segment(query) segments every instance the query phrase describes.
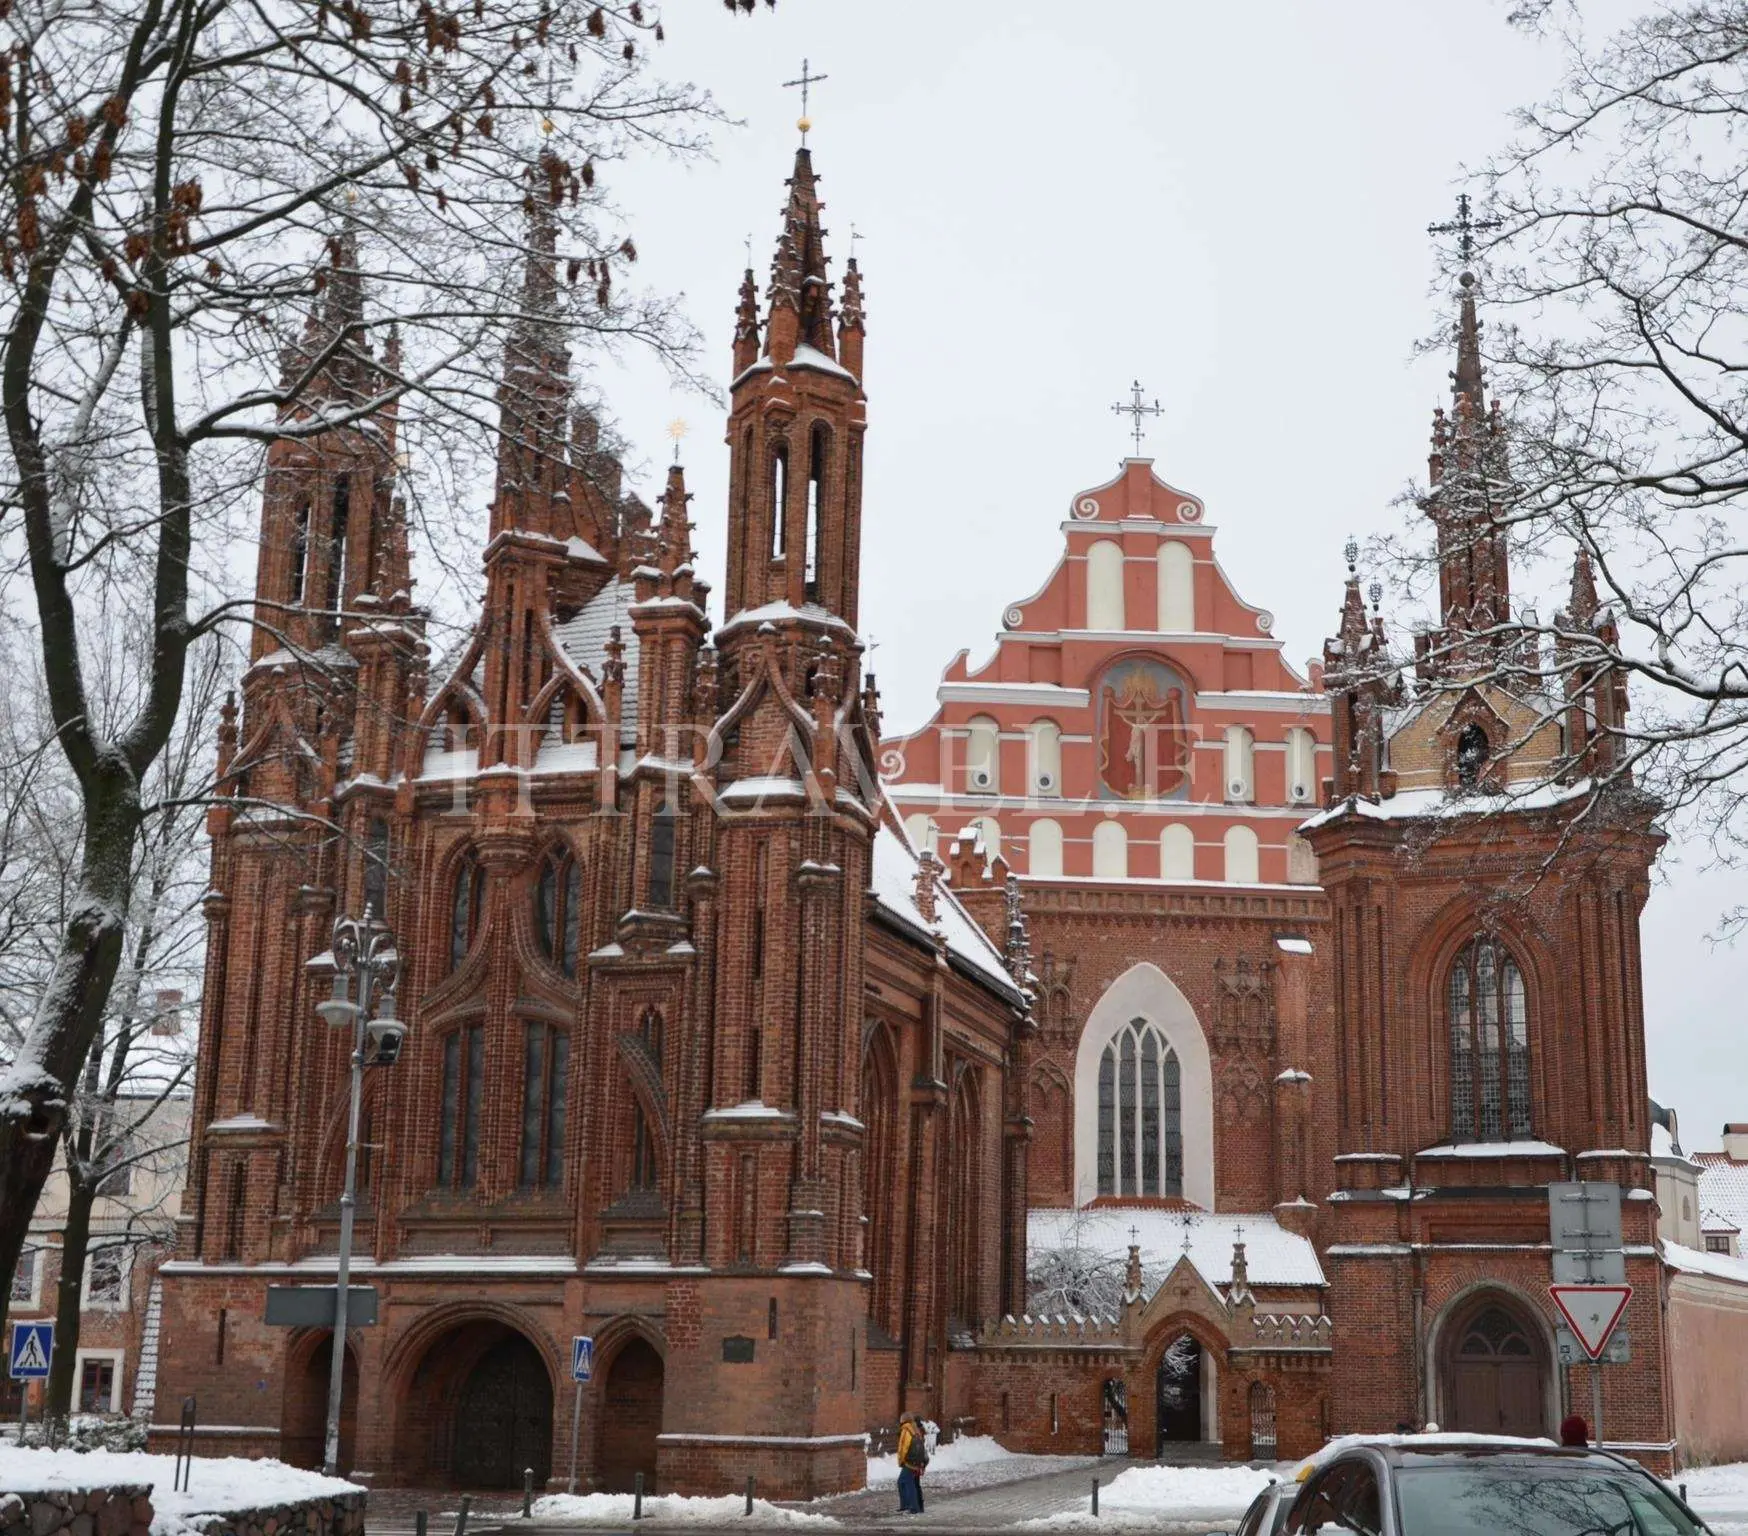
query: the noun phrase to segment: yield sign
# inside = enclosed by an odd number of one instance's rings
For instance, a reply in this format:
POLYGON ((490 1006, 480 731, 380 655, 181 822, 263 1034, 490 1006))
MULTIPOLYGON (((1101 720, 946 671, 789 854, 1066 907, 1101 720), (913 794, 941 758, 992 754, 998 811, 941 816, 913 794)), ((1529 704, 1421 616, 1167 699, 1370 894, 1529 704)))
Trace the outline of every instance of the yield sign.
POLYGON ((1631 1285, 1557 1285, 1549 1286, 1551 1297, 1572 1331, 1580 1346, 1593 1361, 1601 1357, 1633 1294, 1631 1285))

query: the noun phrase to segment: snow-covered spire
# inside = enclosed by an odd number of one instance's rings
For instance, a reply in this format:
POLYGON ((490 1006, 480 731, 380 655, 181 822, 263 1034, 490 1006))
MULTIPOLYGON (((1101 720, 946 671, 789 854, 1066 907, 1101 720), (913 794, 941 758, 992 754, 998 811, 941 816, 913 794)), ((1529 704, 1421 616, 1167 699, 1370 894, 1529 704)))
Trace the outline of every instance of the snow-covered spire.
POLYGON ((797 345, 805 345, 835 359, 836 352, 832 329, 833 314, 820 214, 822 210, 809 150, 804 145, 797 150, 770 289, 771 306, 764 353, 780 364, 790 360, 797 345))
POLYGON ((745 270, 739 294, 733 349, 734 374, 737 376, 756 361, 759 355, 759 322, 757 293, 753 268, 749 266, 745 270))
POLYGON ((1485 412, 1484 380, 1479 341, 1481 324, 1477 316, 1475 297, 1476 278, 1472 272, 1464 271, 1459 278, 1461 293, 1456 331, 1457 349, 1456 365, 1452 375, 1454 398, 1467 399, 1471 413, 1478 418, 1485 412))
POLYGON ((857 259, 852 255, 846 267, 838 331, 839 359, 858 379, 862 376, 865 322, 859 265, 857 259))

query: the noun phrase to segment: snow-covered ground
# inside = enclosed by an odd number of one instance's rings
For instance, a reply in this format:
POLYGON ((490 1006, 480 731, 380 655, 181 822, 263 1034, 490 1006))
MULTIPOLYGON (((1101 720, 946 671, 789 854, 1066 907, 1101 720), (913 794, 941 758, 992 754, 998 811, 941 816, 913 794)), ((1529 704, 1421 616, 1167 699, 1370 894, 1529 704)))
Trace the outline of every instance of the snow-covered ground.
POLYGON ((154 1510, 153 1536, 180 1536, 191 1516, 249 1509, 329 1495, 363 1492, 357 1485, 265 1459, 196 1457, 191 1461, 186 1492, 173 1490, 175 1457, 134 1452, 25 1449, 0 1444, 0 1492, 90 1488, 123 1484, 151 1484, 154 1510))
POLYGON ((1090 1495, 1068 1510, 1022 1523, 1028 1527, 1070 1528, 1117 1522, 1129 1526, 1158 1521, 1235 1520, 1269 1482, 1292 1474, 1290 1463, 1271 1471, 1236 1465, 1131 1467, 1100 1490, 1098 1522, 1092 1517, 1090 1495))
MULTIPOLYGON (((632 1520, 634 1495, 597 1493, 585 1495, 550 1494, 533 1502, 533 1519, 552 1524, 622 1525, 632 1520)), ((745 1520, 744 1496, 689 1497, 660 1495, 643 1498, 642 1518, 665 1524, 713 1524, 745 1520)), ((784 1507, 755 1498, 753 1508, 753 1523, 764 1525, 834 1527, 838 1522, 822 1514, 784 1507)))
MULTIPOLYGON (((1007 1451, 989 1436, 961 1436, 950 1443, 934 1446, 924 1478, 925 1491, 962 1491, 1089 1464, 1097 1457, 1031 1455, 1007 1451)), ((867 1485, 870 1489, 895 1487, 899 1469, 896 1453, 868 1458, 867 1485)))

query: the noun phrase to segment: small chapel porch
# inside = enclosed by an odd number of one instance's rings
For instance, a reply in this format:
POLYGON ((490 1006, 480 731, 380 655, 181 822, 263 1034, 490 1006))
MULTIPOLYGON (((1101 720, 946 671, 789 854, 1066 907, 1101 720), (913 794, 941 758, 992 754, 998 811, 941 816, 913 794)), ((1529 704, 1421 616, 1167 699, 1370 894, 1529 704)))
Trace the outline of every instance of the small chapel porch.
POLYGON ((1121 1296, 1114 1313, 1003 1317, 954 1354, 965 1385, 949 1395, 964 1406, 966 1428, 992 1435, 1009 1449, 1031 1453, 1112 1454, 1180 1461, 1216 1459, 1267 1462, 1311 1453, 1328 1436, 1333 1327, 1323 1308, 1324 1281, 1310 1242, 1281 1228, 1271 1217, 1101 1207, 1096 1210, 1031 1212, 1031 1244, 1074 1241, 1099 1254, 1120 1222, 1129 1228, 1121 1296), (1255 1278, 1246 1251, 1253 1242, 1264 1256, 1264 1279, 1255 1278))

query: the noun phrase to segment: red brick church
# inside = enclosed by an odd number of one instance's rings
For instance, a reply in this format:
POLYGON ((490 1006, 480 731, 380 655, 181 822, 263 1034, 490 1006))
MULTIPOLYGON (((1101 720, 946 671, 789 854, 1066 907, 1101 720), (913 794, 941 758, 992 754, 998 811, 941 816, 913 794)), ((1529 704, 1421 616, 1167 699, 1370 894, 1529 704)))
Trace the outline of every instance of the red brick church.
MULTIPOLYGON (((499 468, 483 553, 486 595, 469 639, 437 658, 413 592, 392 413, 274 446, 264 488, 252 664, 223 725, 195 1138, 179 1255, 165 1266, 160 1402, 198 1394, 204 1449, 319 1461, 331 1336, 265 1325, 265 1289, 334 1274, 350 1043, 318 1022, 336 914, 383 913, 399 938, 403 1060, 367 1074, 354 1282, 377 1288, 379 1321, 350 1335, 342 1461, 376 1480, 494 1487, 567 1473, 572 1335, 597 1341, 579 1440, 585 1485, 760 1491, 798 1497, 860 1485, 865 1435, 908 1409, 1033 1450, 1298 1455, 1332 1432, 1414 1422, 1543 1433, 1589 1392, 1587 1367, 1561 1368, 1549 1298, 1547 1183, 1592 1178, 1623 1189, 1632 1362, 1604 1368, 1608 1440, 1663 1466, 1748 1406, 1687 1385, 1693 1360, 1748 1346, 1748 1267, 1691 1266, 1659 1235, 1637 949, 1656 809, 1630 788, 1595 791, 1625 691, 1606 671, 1497 665, 1510 618, 1506 551, 1485 486, 1506 445, 1483 399, 1472 287, 1462 293, 1454 409, 1436 422, 1430 516, 1441 557, 1443 622, 1398 666, 1351 570, 1337 637, 1303 674, 1219 566, 1209 510, 1138 457, 1067 505, 1062 559, 1036 594, 1008 608, 993 657, 947 667, 936 717, 912 736, 885 738, 858 628, 865 313, 856 261, 831 282, 813 163, 801 149, 765 298, 743 280, 730 387, 728 566, 714 624, 676 465, 655 510, 636 500, 570 392, 550 219, 532 218, 522 320, 503 361, 499 468)), ((387 360, 341 339, 370 298, 350 244, 291 369, 323 353, 333 402, 370 400, 387 360)), ((1581 564, 1563 626, 1608 626, 1581 564)))

